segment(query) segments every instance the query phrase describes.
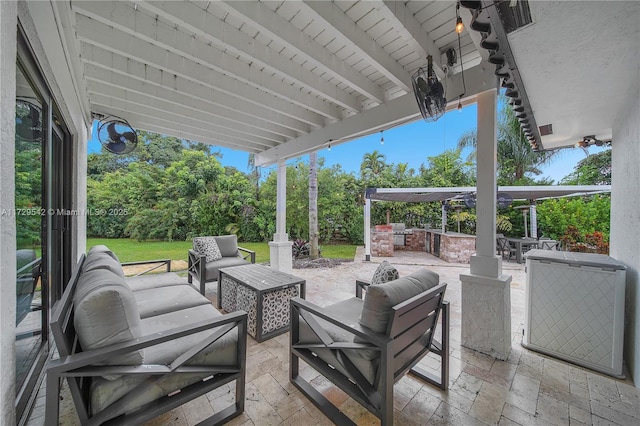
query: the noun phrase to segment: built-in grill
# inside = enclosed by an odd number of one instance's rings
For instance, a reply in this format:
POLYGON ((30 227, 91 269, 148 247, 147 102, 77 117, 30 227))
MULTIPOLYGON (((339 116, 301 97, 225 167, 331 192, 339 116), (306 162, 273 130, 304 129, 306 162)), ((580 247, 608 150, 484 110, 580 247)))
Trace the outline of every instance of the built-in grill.
POLYGON ((406 229, 404 223, 391 223, 392 230, 394 237, 394 246, 406 246, 406 235, 414 233, 411 229, 406 229))

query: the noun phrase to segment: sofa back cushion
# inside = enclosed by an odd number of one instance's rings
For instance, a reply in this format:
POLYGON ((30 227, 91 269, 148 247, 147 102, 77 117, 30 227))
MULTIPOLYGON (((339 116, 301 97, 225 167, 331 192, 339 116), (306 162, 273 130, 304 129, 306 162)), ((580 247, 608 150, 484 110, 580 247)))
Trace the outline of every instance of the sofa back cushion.
POLYGON ((386 333, 392 314, 392 307, 434 287, 439 284, 439 275, 436 273, 427 269, 422 269, 411 274, 393 281, 371 286, 367 289, 359 322, 361 325, 371 329, 379 333, 386 333))
POLYGON ((120 278, 124 279, 125 277, 122 266, 118 260, 106 252, 96 251, 92 251, 90 250, 85 260, 82 271, 87 272, 99 269, 103 269, 108 270, 120 277, 120 278))
POLYGON ((107 246, 103 245, 94 245, 96 246, 92 246, 88 252, 88 256, 89 256, 94 253, 105 253, 112 257, 116 262, 120 263, 119 259, 118 258, 114 252, 110 250, 107 246))
MULTIPOLYGON (((74 325, 81 347, 85 350, 96 349, 101 347, 142 337, 142 332, 139 313, 133 293, 123 279, 109 270, 99 268, 89 271, 83 271, 79 279, 74 297, 74 325)), ((118 357, 103 362, 109 365, 137 365, 142 363, 143 357, 141 350, 118 357)))
POLYGON ((206 256, 206 263, 221 259, 222 255, 215 237, 211 236, 207 236, 205 237, 197 237, 193 238, 193 249, 200 254, 206 256))
POLYGON ((220 252, 223 257, 234 257, 238 256, 238 249, 237 236, 234 234, 230 234, 232 235, 216 236, 215 238, 217 242, 220 252))

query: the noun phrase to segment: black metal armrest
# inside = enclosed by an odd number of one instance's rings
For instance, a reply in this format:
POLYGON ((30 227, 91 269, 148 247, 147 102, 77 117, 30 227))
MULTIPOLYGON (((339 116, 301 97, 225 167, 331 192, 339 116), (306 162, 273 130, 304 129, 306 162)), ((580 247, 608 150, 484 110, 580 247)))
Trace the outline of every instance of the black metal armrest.
MULTIPOLYGON (((241 343, 246 337, 247 330, 246 326, 248 314, 244 311, 236 311, 217 318, 213 320, 205 320, 185 326, 179 327, 173 329, 144 336, 126 342, 118 343, 99 348, 65 356, 51 361, 48 371, 57 374, 62 374, 68 371, 84 367, 96 366, 100 363, 111 358, 163 343, 197 333, 219 327, 227 326, 220 335, 222 335, 236 327, 240 327, 238 339, 241 343)), ((197 348, 194 354, 192 348, 188 348, 180 357, 187 355, 187 359, 214 342, 208 341, 206 345, 197 348)))
POLYGON ((242 255, 243 259, 247 260, 247 257, 251 257, 250 258, 251 263, 255 263, 255 251, 250 250, 242 247, 238 247, 238 250, 242 252, 244 252, 247 254, 242 255))
POLYGON ((359 324, 348 324, 334 317, 323 308, 298 297, 291 298, 292 319, 294 315, 293 311, 297 309, 300 313, 307 312, 335 325, 360 338, 368 343, 352 344, 354 348, 362 348, 371 347, 371 349, 380 348, 384 348, 393 340, 384 334, 376 332, 370 329, 363 327, 359 324))
POLYGON ((367 289, 371 284, 370 280, 363 280, 357 279, 355 283, 356 283, 355 291, 356 297, 361 298, 362 300, 363 290, 367 289))
POLYGON ((206 269, 206 255, 201 254, 192 249, 189 249, 188 254, 188 283, 191 284, 192 282, 192 278, 195 277, 199 281, 200 285, 200 291, 202 295, 205 295, 206 269))
POLYGON ((142 272, 135 275, 135 276, 139 276, 155 270, 162 267, 162 266, 166 266, 166 272, 170 272, 171 268, 171 259, 160 259, 156 260, 145 261, 125 262, 120 264, 124 267, 129 266, 145 265, 148 264, 152 265, 155 264, 159 264, 152 267, 142 272))

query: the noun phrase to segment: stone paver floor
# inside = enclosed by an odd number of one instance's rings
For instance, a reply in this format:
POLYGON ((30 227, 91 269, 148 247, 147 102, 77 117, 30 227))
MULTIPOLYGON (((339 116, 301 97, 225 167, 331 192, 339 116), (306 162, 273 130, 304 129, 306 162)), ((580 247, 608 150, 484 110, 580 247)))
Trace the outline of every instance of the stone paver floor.
MULTIPOLYGON (((524 265, 504 262, 503 271, 513 276, 511 287, 512 317, 512 351, 508 360, 500 361, 460 346, 460 332, 461 288, 459 275, 468 271, 468 265, 449 264, 425 253, 401 252, 389 259, 403 276, 425 266, 439 273, 443 282, 448 282, 447 297, 451 304, 450 388, 446 393, 408 374, 397 383, 394 390, 395 423, 399 425, 453 424, 458 425, 635 425, 640 424, 640 389, 634 387, 630 380, 619 380, 525 349, 520 345, 524 322, 525 276, 524 265)), ((289 337, 288 332, 259 344, 248 337, 246 405, 244 413, 232 421, 230 425, 323 425, 332 423, 312 403, 290 384, 288 379, 289 337)), ((307 299, 321 306, 352 297, 356 278, 370 278, 382 258, 374 258, 372 262, 362 262, 363 255, 359 251, 355 262, 328 269, 311 269, 293 270, 294 274, 307 279, 307 299)), ((223 407, 232 400, 233 388, 232 384, 199 398, 152 421, 147 425, 192 425, 209 416, 219 407, 223 407)), ((303 375, 336 405, 359 425, 380 424, 375 417, 301 361, 303 375)), ((60 425, 76 425, 78 421, 68 392, 62 394, 60 425)), ((42 425, 44 397, 40 395, 29 424, 42 425)), ((436 369, 439 363, 428 355, 421 364, 436 369)), ((215 298, 215 283, 209 288, 215 298)))

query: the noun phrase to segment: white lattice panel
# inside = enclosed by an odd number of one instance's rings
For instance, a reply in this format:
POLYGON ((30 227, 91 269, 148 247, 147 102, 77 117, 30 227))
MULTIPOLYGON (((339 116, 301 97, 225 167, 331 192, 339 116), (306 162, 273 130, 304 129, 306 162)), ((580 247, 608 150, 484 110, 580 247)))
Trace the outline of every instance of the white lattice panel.
POLYGON ((600 268, 527 260, 528 283, 527 290, 527 307, 524 344, 528 347, 592 368, 614 375, 622 375, 622 332, 624 301, 624 270, 608 270, 600 268))

